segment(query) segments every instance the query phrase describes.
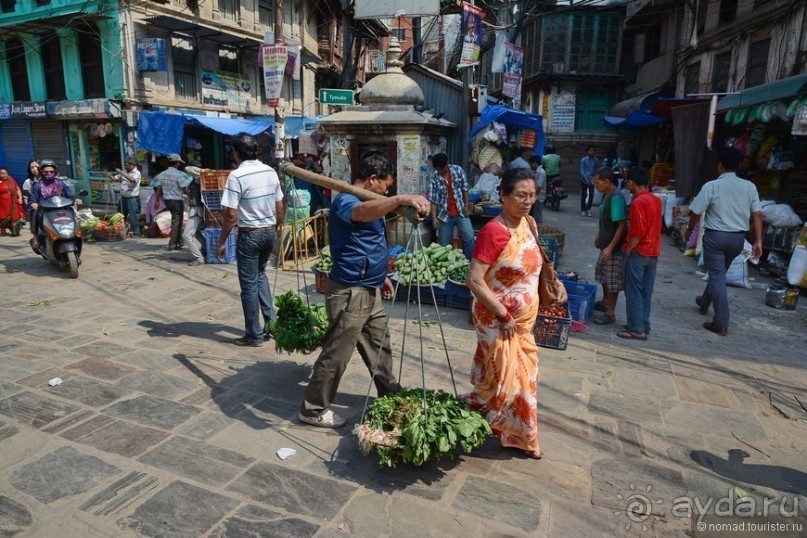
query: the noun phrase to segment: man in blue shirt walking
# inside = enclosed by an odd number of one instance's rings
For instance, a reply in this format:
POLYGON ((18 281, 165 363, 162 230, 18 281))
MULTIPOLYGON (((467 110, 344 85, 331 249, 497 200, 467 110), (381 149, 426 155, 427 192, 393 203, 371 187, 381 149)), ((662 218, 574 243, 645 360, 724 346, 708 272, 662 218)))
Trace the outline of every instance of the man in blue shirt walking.
MULTIPOLYGON (((429 202, 420 195, 400 195, 361 202, 354 194, 342 192, 333 199, 329 216, 330 249, 334 264, 325 291, 329 325, 320 354, 315 363, 298 418, 302 422, 318 427, 337 428, 345 425, 346 419, 331 411, 330 406, 337 393, 339 382, 356 347, 375 382, 379 397, 400 389, 392 370, 391 349, 386 325, 387 315, 380 300, 392 298, 393 286, 387 275, 388 255, 384 216, 400 207, 412 207, 423 217, 429 212, 429 202)), ((393 166, 382 152, 371 152, 362 157, 354 186, 381 195, 386 194, 393 181, 393 166)))
POLYGON ((595 147, 592 145, 587 147, 587 154, 581 159, 580 164, 581 200, 581 216, 591 217, 591 208, 593 204, 594 194, 594 175, 597 168, 597 160, 595 157, 595 147))

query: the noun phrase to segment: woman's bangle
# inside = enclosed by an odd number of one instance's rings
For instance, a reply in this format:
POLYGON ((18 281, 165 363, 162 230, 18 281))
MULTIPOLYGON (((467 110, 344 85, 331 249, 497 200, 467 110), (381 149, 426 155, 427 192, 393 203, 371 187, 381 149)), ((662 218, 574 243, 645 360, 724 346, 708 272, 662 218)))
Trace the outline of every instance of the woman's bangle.
POLYGON ((510 312, 509 311, 503 316, 496 316, 496 318, 499 322, 504 323, 509 323, 513 318, 510 312))

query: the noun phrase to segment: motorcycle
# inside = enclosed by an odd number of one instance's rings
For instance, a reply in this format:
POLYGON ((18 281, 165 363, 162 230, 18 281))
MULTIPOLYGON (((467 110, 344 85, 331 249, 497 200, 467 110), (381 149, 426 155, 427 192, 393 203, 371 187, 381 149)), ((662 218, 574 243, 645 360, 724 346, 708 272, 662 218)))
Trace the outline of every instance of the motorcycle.
MULTIPOLYGON (((51 264, 69 268, 71 278, 77 278, 81 261, 82 239, 82 231, 77 219, 73 200, 58 195, 41 202, 40 206, 43 211, 42 223, 38 231, 38 248, 34 250, 51 264)), ((83 190, 78 193, 79 196, 86 196, 88 191, 83 190)))
POLYGON ((547 191, 544 204, 554 210, 559 212, 560 203, 561 201, 569 196, 565 191, 562 178, 558 176, 555 177, 547 180, 547 191))

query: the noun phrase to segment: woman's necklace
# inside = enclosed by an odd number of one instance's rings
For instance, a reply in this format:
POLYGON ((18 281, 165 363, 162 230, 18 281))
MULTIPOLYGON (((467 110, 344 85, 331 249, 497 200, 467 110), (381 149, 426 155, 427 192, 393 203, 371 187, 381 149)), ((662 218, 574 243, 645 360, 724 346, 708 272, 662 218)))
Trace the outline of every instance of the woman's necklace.
POLYGON ((501 215, 502 220, 505 225, 508 229, 514 229, 518 228, 518 223, 511 223, 506 216, 504 212, 502 212, 501 215))

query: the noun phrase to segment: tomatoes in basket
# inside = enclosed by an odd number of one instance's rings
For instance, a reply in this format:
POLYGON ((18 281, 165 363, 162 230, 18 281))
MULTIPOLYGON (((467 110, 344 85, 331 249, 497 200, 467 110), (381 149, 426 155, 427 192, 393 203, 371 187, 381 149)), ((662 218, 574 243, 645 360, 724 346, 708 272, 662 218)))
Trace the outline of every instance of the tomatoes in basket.
POLYGON ((563 318, 568 318, 568 309, 564 306, 557 306, 548 305, 544 306, 541 306, 538 313, 545 316, 549 316, 563 318))

